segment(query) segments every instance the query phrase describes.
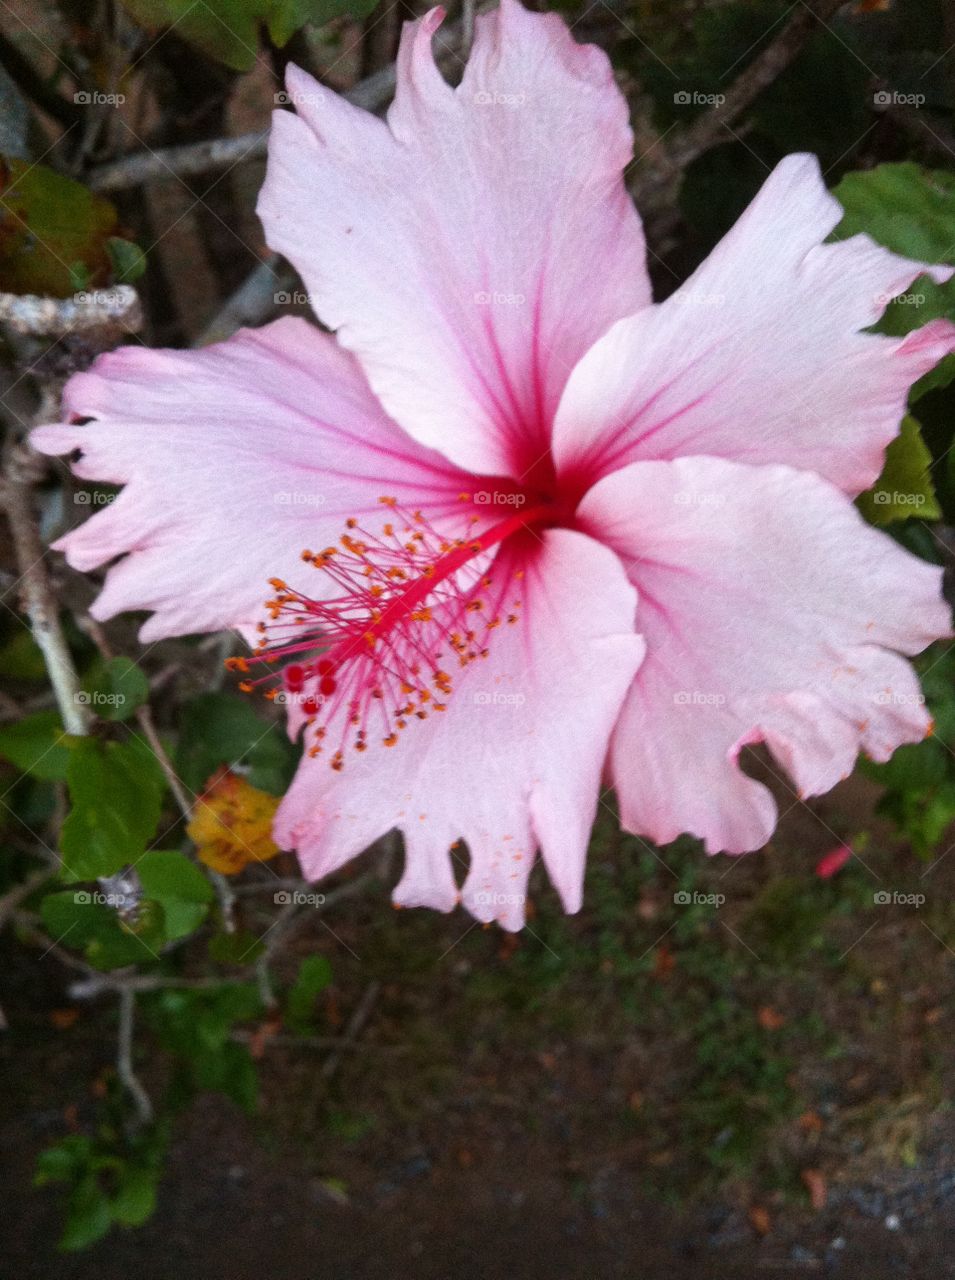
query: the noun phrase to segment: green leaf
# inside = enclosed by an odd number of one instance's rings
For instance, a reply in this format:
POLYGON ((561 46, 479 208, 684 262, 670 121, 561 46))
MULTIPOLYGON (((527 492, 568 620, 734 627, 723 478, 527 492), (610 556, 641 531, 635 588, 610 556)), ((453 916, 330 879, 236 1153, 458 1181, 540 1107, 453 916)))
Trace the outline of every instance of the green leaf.
POLYGON ((147 745, 135 738, 122 742, 103 742, 93 737, 67 738, 71 754, 66 773, 72 808, 61 830, 61 846, 64 862, 63 875, 66 880, 92 880, 113 874, 140 856, 157 828, 166 778, 147 745))
POLYGON ((163 991, 147 1005, 150 1021, 161 1041, 183 1061, 196 1088, 221 1090, 242 1106, 251 1109, 256 1099, 257 1077, 253 1062, 246 1048, 230 1039, 233 1027, 260 1015, 262 1010, 261 998, 255 983, 227 984, 217 989, 193 991, 163 991))
POLYGON ((62 781, 66 778, 70 752, 63 740, 64 734, 57 712, 51 710, 37 713, 17 722, 0 726, 0 755, 22 771, 40 780, 62 781))
POLYGON ((154 903, 142 903, 129 923, 124 923, 117 914, 118 904, 111 904, 107 893, 99 889, 61 891, 47 896, 40 903, 41 916, 52 940, 71 949, 83 951, 90 964, 104 970, 128 965, 149 963, 157 959, 165 936, 162 907, 154 903))
POLYGON ((209 902, 214 898, 212 886, 197 866, 177 851, 148 851, 136 862, 136 869, 146 896, 160 903, 163 909, 166 939, 170 941, 191 934, 207 916, 209 902))
POLYGON ((243 71, 253 67, 258 51, 260 26, 265 24, 274 43, 280 47, 307 22, 320 25, 340 16, 364 17, 375 8, 378 0, 204 0, 198 4, 193 0, 123 0, 124 5, 139 24, 152 33, 174 26, 178 36, 194 45, 209 56, 236 70, 243 71))
POLYGON ((288 992, 286 1003, 286 1021, 293 1030, 305 1031, 312 1025, 315 1009, 315 1000, 318 994, 328 986, 332 979, 331 963, 323 956, 311 955, 302 960, 295 982, 288 992))
POLYGON ((209 958, 219 964, 233 966, 244 966, 252 963, 261 955, 265 948, 261 938, 246 930, 240 930, 233 933, 218 933, 209 941, 209 958))
POLYGON ((840 240, 864 231, 895 253, 929 263, 939 263, 951 260, 953 253, 952 231, 955 226, 955 174, 925 169, 912 162, 880 165, 872 169, 847 174, 832 192, 844 207, 844 217, 833 235, 840 240))
POLYGON ((248 768, 248 780, 253 785, 272 794, 281 794, 287 789, 296 766, 299 753, 279 728, 262 719, 245 696, 221 693, 205 693, 185 703, 180 722, 180 737, 176 763, 179 776, 193 792, 201 793, 211 775, 222 765, 248 768))
POLYGON ((147 700, 149 692, 148 682, 142 670, 128 657, 120 656, 98 665, 84 683, 84 690, 79 696, 99 718, 110 721, 122 721, 127 719, 147 700))
POLYGON ((246 1111, 252 1111, 257 1100, 258 1078, 254 1063, 246 1046, 230 1041, 222 1045, 215 1054, 206 1054, 198 1060, 196 1066, 196 1081, 199 1088, 220 1091, 246 1111))
POLYGON ((194 990, 169 990, 161 992, 152 1005, 151 1016, 158 1035, 172 1051, 186 1058, 192 1058, 220 1051, 228 1040, 234 1023, 255 1018, 261 1011, 261 998, 255 983, 224 983, 218 988, 194 990))
POLYGON ((120 1178, 118 1188, 108 1205, 112 1219, 121 1225, 130 1227, 142 1225, 155 1211, 159 1172, 156 1168, 140 1165, 127 1165, 120 1178))
POLYGON ((18 626, 14 635, 0 647, 0 676, 18 680, 44 680, 46 676, 46 668, 42 653, 30 632, 22 626, 18 626))
POLYGON ((107 240, 107 249, 110 257, 115 283, 132 283, 142 276, 146 268, 146 254, 134 242, 115 236, 107 240))
POLYGON ((113 271, 106 242, 117 230, 118 219, 115 206, 87 188, 45 166, 14 158, 0 159, 0 289, 15 293, 31 293, 67 297, 80 288, 107 285, 113 271))
POLYGON ((270 37, 279 47, 283 46, 295 31, 299 29, 308 22, 315 26, 321 26, 337 18, 346 17, 360 20, 372 14, 380 0, 277 0, 270 7, 268 25, 270 37))
MULTIPOLYGON (((848 173, 832 191, 844 208, 844 216, 832 237, 839 240, 863 232, 897 254, 931 264, 955 262, 955 175, 944 171, 928 170, 912 162, 880 165, 868 171, 848 173)), ((876 331, 900 337, 923 326, 930 320, 943 317, 955 321, 955 280, 939 286, 925 276, 919 278, 901 298, 891 304, 876 331)), ((910 403, 955 379, 955 356, 949 356, 917 383, 910 394, 910 403)))
POLYGON ((89 288, 90 284, 90 272, 88 267, 82 261, 77 261, 69 265, 69 280, 72 291, 76 292, 83 291, 89 288))
POLYGON ((107 1233, 111 1225, 112 1219, 107 1198, 99 1184, 95 1174, 91 1172, 75 1186, 69 1198, 66 1225, 58 1246, 62 1251, 75 1251, 86 1248, 107 1233))
POLYGON ((942 515, 936 497, 931 475, 932 455, 922 439, 920 425, 914 417, 907 415, 902 421, 900 433, 888 447, 882 472, 875 485, 857 498, 859 508, 870 523, 880 526, 916 516, 922 519, 938 519, 942 515))
POLYGON ((75 1181, 83 1170, 89 1166, 92 1154, 92 1143, 89 1137, 82 1135, 69 1135, 56 1144, 40 1152, 36 1161, 34 1177, 34 1185, 39 1187, 54 1182, 75 1181))

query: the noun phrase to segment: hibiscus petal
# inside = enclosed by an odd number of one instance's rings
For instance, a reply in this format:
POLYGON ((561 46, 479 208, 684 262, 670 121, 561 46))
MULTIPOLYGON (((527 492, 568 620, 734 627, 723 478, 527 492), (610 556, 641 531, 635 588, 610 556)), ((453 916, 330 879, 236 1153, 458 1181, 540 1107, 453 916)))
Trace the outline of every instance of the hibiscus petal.
POLYGON ((117 498, 55 544, 77 570, 90 570, 128 552, 111 570, 92 611, 101 620, 131 609, 155 611, 140 631, 142 639, 252 625, 259 616, 271 576, 290 576, 304 548, 336 541, 347 517, 378 509, 377 498, 391 493, 434 512, 453 508, 465 479, 443 457, 420 446, 385 417, 354 358, 305 320, 289 318, 198 351, 151 350, 131 345, 102 356, 88 372, 73 376, 63 398, 69 417, 97 419, 84 425, 74 422, 37 428, 30 438, 37 449, 50 454, 83 451, 73 470, 78 476, 126 486, 117 498))
POLYGON ((690 279, 666 301, 617 323, 582 360, 570 378, 556 419, 554 449, 559 468, 599 475, 635 461, 704 453, 752 463, 783 463, 814 471, 853 495, 872 485, 881 470, 885 447, 897 433, 911 384, 955 347, 955 325, 939 320, 902 339, 859 332, 876 321, 887 303, 923 272, 940 282, 950 278, 953 268, 929 266, 895 256, 862 234, 832 245, 821 243, 842 217, 841 205, 824 188, 815 157, 795 155, 780 162, 742 217, 690 279))
POLYGON ((603 51, 575 44, 561 18, 527 12, 514 0, 504 0, 499 10, 478 18, 473 51, 460 87, 452 90, 435 67, 430 40, 444 13, 439 8, 404 28, 395 99, 386 123, 347 103, 292 66, 287 85, 299 115, 280 110, 274 116, 267 177, 258 205, 270 245, 297 266, 319 316, 359 358, 384 406, 410 433, 471 471, 522 477, 547 450, 550 421, 569 373, 588 347, 614 322, 650 301, 642 232, 621 178, 633 147, 626 107, 603 51))
POLYGON ((275 834, 280 845, 297 849, 306 875, 316 879, 335 870, 395 826, 404 832, 407 868, 395 892, 395 903, 450 910, 459 898, 449 847, 460 839, 467 841, 471 866, 460 896, 476 918, 517 930, 523 923, 527 881, 538 845, 567 911, 579 910, 585 857, 610 733, 645 646, 633 632, 635 595, 615 555, 573 530, 549 530, 539 542, 529 533, 530 550, 502 548, 492 572, 496 582, 523 571, 512 589, 522 602, 520 622, 494 631, 488 659, 461 672, 446 711, 409 726, 399 744, 391 750, 373 742, 364 755, 348 754, 343 772, 335 774, 322 759, 305 759, 278 812, 275 834))
POLYGON ((776 807, 767 790, 740 770, 737 757, 744 744, 763 741, 805 795, 822 794, 852 770, 858 749, 883 762, 898 745, 923 738, 931 725, 914 671, 897 653, 913 654, 950 632, 950 614, 941 597, 941 570, 913 557, 864 521, 846 497, 813 474, 780 466, 754 467, 711 458, 690 458, 669 462, 636 463, 600 481, 581 503, 581 523, 617 550, 638 590, 637 628, 647 640, 647 657, 628 696, 612 744, 610 762, 625 827, 663 843, 687 831, 705 840, 708 851, 742 852, 765 844, 776 822, 776 807))

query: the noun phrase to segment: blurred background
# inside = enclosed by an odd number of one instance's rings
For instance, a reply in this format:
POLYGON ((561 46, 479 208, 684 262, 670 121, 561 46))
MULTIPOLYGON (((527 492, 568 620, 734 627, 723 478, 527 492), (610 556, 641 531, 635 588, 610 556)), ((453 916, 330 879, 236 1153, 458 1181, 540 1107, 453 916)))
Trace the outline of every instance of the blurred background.
MULTIPOLYGON (((254 211, 270 118, 290 59, 371 111, 388 106, 399 26, 425 5, 352 0, 0 0, 0 301, 5 523, 0 532, 0 940, 4 976, 0 1041, 1 1272, 20 1277, 348 1277, 711 1277, 798 1273, 875 1277, 955 1276, 955 1119, 952 1114, 955 932, 955 652, 941 644, 918 660, 936 733, 881 767, 867 763, 824 799, 801 801, 771 758, 754 752, 745 766, 773 789, 782 817, 773 843, 746 858, 709 857, 689 838, 661 849, 619 832, 612 794, 602 798, 581 914, 567 919, 541 873, 533 876, 528 928, 514 936, 466 917, 390 908, 401 848, 390 836, 331 881, 311 890, 269 839, 269 820, 297 761, 269 704, 243 700, 223 671, 230 636, 137 643, 138 617, 96 626, 87 611, 98 582, 69 571, 46 543, 115 496, 25 449, 29 425, 53 417, 64 378, 119 341, 184 347, 306 308, 302 284, 267 249, 254 211), (69 716, 49 685, 50 648, 76 677, 69 716)), ((941 0, 599 0, 549 6, 609 54, 631 106, 636 142, 627 180, 645 217, 656 296, 669 295, 731 225, 783 154, 812 150, 847 214, 836 236, 865 231, 895 251, 931 262, 955 262, 955 11, 941 0)), ((923 558, 949 567, 955 542, 955 360, 919 382, 882 478, 858 503, 866 516, 923 558)), ((898 334, 955 311, 955 288, 921 280, 889 307, 879 329, 898 334)), ((458 79, 471 11, 452 10, 438 45, 445 74, 458 79)))

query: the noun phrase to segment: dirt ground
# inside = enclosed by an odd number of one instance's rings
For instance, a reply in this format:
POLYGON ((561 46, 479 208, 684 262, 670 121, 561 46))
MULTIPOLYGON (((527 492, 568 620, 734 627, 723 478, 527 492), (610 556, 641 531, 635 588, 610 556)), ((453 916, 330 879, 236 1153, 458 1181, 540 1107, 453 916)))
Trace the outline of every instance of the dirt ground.
MULTIPOLYGON (((659 858, 613 841, 594 852, 585 912, 568 922, 545 902, 520 938, 471 926, 464 916, 388 911, 384 897, 350 900, 328 929, 318 923, 300 939, 301 952, 324 951, 335 968, 315 1044, 274 1041, 260 1058, 260 1103, 251 1117, 216 1096, 204 1096, 177 1125, 156 1216, 140 1230, 116 1232, 83 1255, 57 1254, 62 1209, 55 1189, 32 1189, 32 1162, 42 1146, 95 1123, 96 1084, 109 1074, 114 1011, 108 1000, 70 1006, 61 967, 7 944, 4 1008, 10 1027, 0 1042, 0 1172, 7 1197, 0 1230, 0 1277, 165 1280, 178 1274, 218 1280, 377 1280, 401 1274, 420 1280, 572 1277, 641 1280, 815 1274, 870 1280, 955 1276, 955 1118, 946 1102, 955 1086, 951 1055, 952 859, 941 862, 921 913, 881 913, 872 907, 871 875, 882 885, 905 886, 923 871, 871 817, 872 791, 857 778, 820 806, 793 805, 772 848, 734 864, 668 848, 659 858), (825 885, 811 874, 817 858, 862 820, 875 832, 865 860, 825 885), (344 1026, 371 981, 381 990, 358 1045, 324 1084, 330 1037, 344 1026), (726 891, 721 918, 674 916, 671 869, 685 885, 726 891)), ((146 1083, 156 1086, 148 1049, 139 1062, 146 1083)))
POLYGON ((3 1276, 67 1280, 167 1280, 176 1275, 219 1280, 384 1280, 399 1274, 422 1280, 579 1277, 589 1280, 672 1280, 814 1274, 872 1280, 955 1276, 955 1204, 950 1194, 934 1204, 930 1195, 892 1231, 889 1206, 905 1199, 871 1187, 846 1194, 821 1214, 788 1212, 764 1240, 755 1235, 743 1212, 717 1198, 683 1211, 646 1196, 639 1169, 611 1155, 588 1171, 583 1187, 568 1187, 564 1152, 545 1142, 498 1142, 474 1168, 456 1168, 441 1148, 441 1123, 430 1133, 406 1132, 406 1148, 363 1168, 346 1203, 338 1203, 302 1161, 286 1152, 265 1152, 249 1125, 224 1103, 197 1106, 175 1149, 156 1216, 143 1230, 111 1237, 85 1254, 63 1257, 52 1246, 60 1227, 53 1199, 27 1186, 28 1157, 51 1120, 42 1110, 5 1123, 2 1136, 6 1204, 0 1233, 3 1276))

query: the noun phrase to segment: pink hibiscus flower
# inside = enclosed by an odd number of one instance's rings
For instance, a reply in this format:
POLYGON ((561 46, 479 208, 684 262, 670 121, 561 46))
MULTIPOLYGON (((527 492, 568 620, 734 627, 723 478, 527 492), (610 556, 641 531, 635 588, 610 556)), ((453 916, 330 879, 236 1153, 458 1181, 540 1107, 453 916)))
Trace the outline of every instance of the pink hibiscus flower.
POLYGON ((430 48, 440 9, 405 28, 395 101, 384 121, 358 110, 291 67, 287 86, 298 113, 276 113, 260 212, 271 246, 295 264, 330 335, 291 317, 200 351, 116 350, 69 382, 66 423, 38 429, 33 443, 51 455, 80 450, 75 474, 125 485, 117 500, 57 543, 80 571, 112 562, 94 615, 149 609, 142 640, 238 626, 282 664, 248 661, 250 683, 276 672, 307 753, 277 816, 276 837, 314 878, 335 870, 392 827, 403 830, 407 860, 394 900, 449 910, 460 899, 480 919, 521 927, 529 869, 538 850, 568 912, 579 908, 587 842, 603 779, 616 790, 624 826, 661 843, 690 831, 712 851, 747 851, 766 843, 778 815, 769 792, 737 764, 743 745, 763 741, 804 795, 823 793, 849 772, 860 748, 879 761, 929 729, 908 656, 950 631, 939 573, 863 523, 851 499, 875 481, 914 380, 955 347, 955 326, 938 321, 901 340, 862 332, 920 272, 944 281, 952 272, 897 258, 865 237, 823 244, 841 215, 811 156, 790 156, 775 169, 738 223, 685 285, 661 305, 652 304, 641 227, 622 183, 632 144, 625 105, 601 50, 576 45, 561 19, 507 1, 478 21, 473 52, 457 89, 439 75, 430 48), (462 839, 470 859, 462 889, 454 876, 462 839))

